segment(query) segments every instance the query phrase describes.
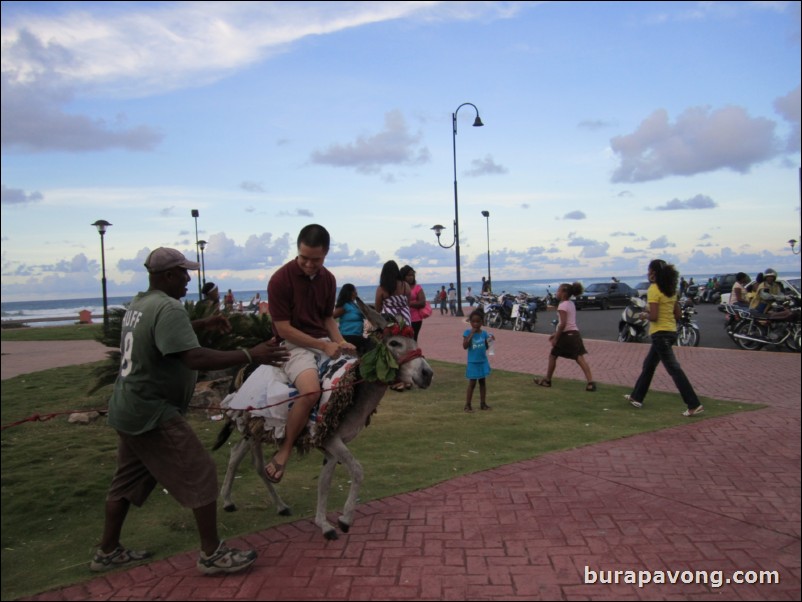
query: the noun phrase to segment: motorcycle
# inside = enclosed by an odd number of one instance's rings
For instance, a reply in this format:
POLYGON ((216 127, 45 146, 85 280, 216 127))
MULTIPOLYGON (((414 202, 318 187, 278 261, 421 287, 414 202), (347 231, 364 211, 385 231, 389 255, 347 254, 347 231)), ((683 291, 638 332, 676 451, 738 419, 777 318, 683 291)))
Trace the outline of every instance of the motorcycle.
POLYGON ((645 311, 646 305, 645 301, 637 297, 633 297, 628 306, 624 308, 619 324, 619 329, 618 342, 642 342, 646 340, 648 336, 648 320, 640 318, 640 314, 645 311))
POLYGON ((800 352, 802 331, 800 324, 800 317, 802 310, 799 305, 799 299, 785 299, 775 310, 765 314, 754 314, 742 315, 739 322, 732 332, 733 339, 740 348, 747 350, 759 350, 768 345, 779 346, 785 344, 791 351, 800 352))
POLYGON ((485 306, 485 325, 492 328, 503 328, 505 325, 514 321, 512 316, 513 306, 515 306, 515 296, 503 292, 501 297, 491 298, 490 303, 485 306))
POLYGON ((729 337, 735 342, 733 335, 734 331, 742 320, 751 317, 751 313, 747 307, 728 304, 720 304, 717 309, 725 314, 724 325, 725 330, 729 337))
POLYGON ((685 300, 680 304, 681 316, 677 323, 677 345, 693 347, 699 346, 700 340, 700 331, 698 323, 692 317, 697 313, 692 302, 685 300))
POLYGON ((515 302, 511 311, 511 315, 514 319, 513 326, 513 330, 534 332, 535 326, 537 319, 537 311, 538 307, 537 298, 531 297, 525 292, 519 290, 519 295, 516 297, 515 302))

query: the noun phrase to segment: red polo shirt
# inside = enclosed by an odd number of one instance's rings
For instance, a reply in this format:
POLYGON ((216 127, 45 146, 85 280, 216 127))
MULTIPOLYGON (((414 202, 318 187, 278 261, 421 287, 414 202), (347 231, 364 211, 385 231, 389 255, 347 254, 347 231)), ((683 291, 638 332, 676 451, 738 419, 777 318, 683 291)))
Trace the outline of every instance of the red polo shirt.
POLYGON ((306 275, 297 263, 297 259, 293 259, 275 272, 269 281, 267 290, 271 318, 274 322, 287 321, 295 328, 315 338, 321 338, 329 336, 325 323, 326 318, 332 317, 336 296, 336 278, 323 265, 313 279, 306 275))

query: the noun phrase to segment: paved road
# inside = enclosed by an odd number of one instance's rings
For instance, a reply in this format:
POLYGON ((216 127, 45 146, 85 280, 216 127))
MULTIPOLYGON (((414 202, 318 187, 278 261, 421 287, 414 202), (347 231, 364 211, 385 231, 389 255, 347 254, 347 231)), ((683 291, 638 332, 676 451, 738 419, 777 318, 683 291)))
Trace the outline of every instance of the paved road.
MULTIPOLYGON (((584 339, 617 341, 619 324, 623 310, 619 308, 605 310, 593 309, 585 309, 577 312, 577 323, 584 339)), ((696 307, 697 313, 695 318, 700 327, 700 347, 723 349, 739 349, 724 330, 724 314, 718 310, 718 306, 713 304, 701 304, 696 307)), ((553 331, 552 320, 557 317, 555 311, 539 312, 535 333, 547 334, 553 331)), ((767 346, 766 351, 788 351, 785 347, 776 348, 767 346)))

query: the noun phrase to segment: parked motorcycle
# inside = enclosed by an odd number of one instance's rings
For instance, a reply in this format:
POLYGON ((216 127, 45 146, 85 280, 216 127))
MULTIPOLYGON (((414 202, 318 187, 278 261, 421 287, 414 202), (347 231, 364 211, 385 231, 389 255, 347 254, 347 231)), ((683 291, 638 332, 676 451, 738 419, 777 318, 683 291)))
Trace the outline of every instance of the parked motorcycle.
POLYGON ((519 291, 519 295, 516 297, 515 302, 511 311, 511 315, 514 319, 513 330, 534 332, 537 319, 538 302, 536 297, 529 296, 526 292, 519 291))
POLYGON ((700 331, 698 323, 692 317, 697 313, 692 302, 687 299, 680 303, 681 316, 677 323, 677 344, 680 346, 687 346, 692 347, 699 346, 700 340, 700 331))
POLYGON ((515 304, 515 296, 507 293, 502 293, 501 297, 497 297, 488 304, 485 309, 485 325, 492 328, 503 328, 507 323, 512 324, 514 320, 512 316, 512 311, 515 304))
POLYGON ((618 342, 642 342, 646 340, 648 336, 648 320, 640 318, 640 314, 645 311, 646 305, 645 301, 637 297, 632 297, 628 306, 624 308, 619 324, 619 329, 618 342))
POLYGON ((717 309, 724 313, 724 328, 730 338, 735 342, 733 335, 734 331, 742 320, 751 317, 750 310, 746 307, 729 304, 720 304, 717 309))
POLYGON ((754 314, 742 315, 741 319, 733 331, 732 336, 738 346, 746 350, 759 350, 768 345, 778 346, 785 344, 791 351, 800 352, 802 331, 800 327, 800 317, 802 310, 799 304, 799 299, 785 299, 775 310, 765 314, 754 314))

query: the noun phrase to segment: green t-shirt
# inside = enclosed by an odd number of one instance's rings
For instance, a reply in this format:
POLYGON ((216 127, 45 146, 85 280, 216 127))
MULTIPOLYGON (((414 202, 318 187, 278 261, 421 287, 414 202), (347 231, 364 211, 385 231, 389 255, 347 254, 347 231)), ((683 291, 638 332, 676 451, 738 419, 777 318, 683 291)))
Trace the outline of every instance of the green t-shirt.
POLYGON ((180 302, 157 289, 138 294, 132 301, 123 319, 121 342, 121 365, 109 406, 108 423, 117 430, 134 435, 149 431, 177 414, 185 412, 193 395, 197 372, 186 367, 176 354, 200 346, 187 312, 180 302))
POLYGON ((676 303, 676 295, 669 297, 663 294, 655 283, 652 283, 647 290, 647 304, 658 303, 658 318, 655 322, 650 322, 650 335, 661 331, 676 332, 677 327, 674 312, 674 307, 676 303))

